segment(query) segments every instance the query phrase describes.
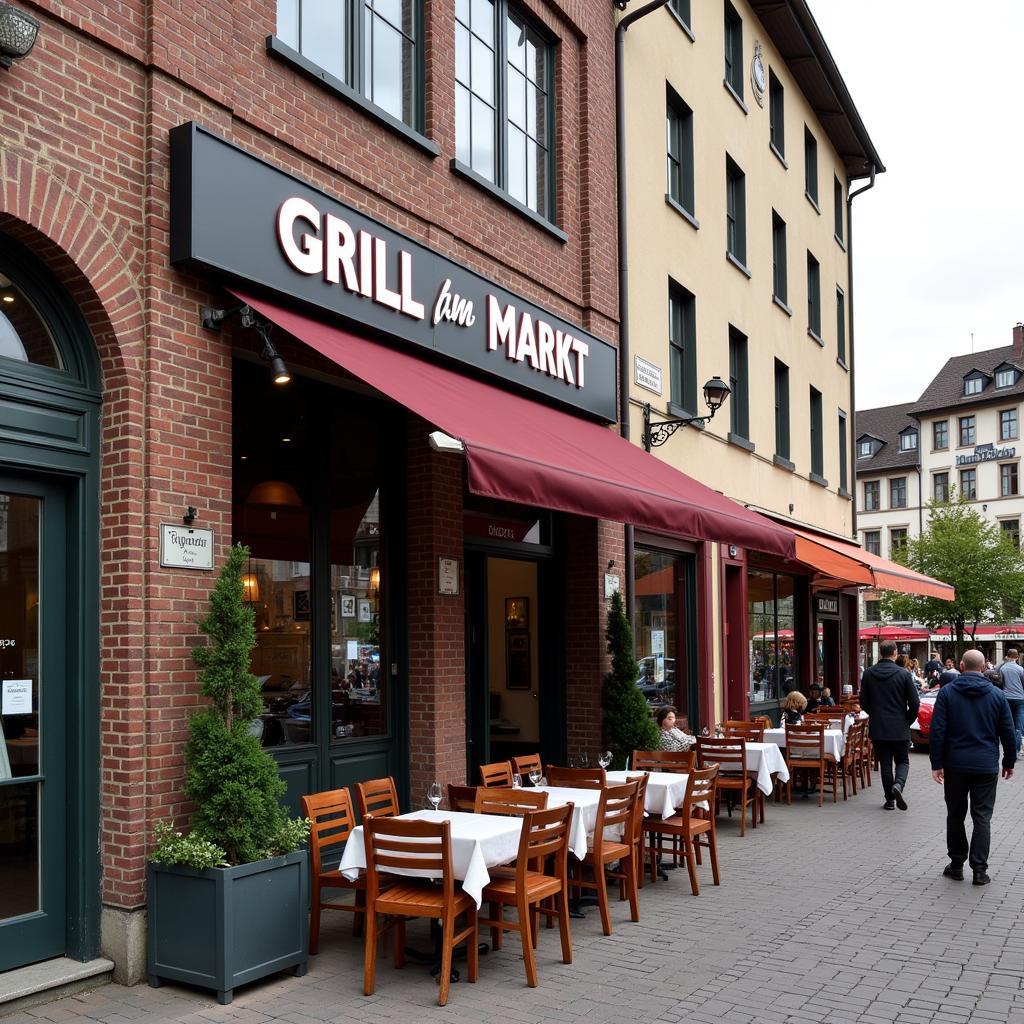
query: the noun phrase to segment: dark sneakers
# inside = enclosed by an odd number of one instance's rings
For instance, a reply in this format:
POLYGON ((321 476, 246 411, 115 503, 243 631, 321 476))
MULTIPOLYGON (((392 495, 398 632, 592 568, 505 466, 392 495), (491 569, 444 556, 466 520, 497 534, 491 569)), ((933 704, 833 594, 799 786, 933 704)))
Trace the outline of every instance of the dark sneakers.
POLYGON ((958 881, 964 881, 964 876, 962 866, 951 863, 946 866, 942 872, 943 876, 958 881))
POLYGON ((895 803, 891 800, 886 800, 883 806, 883 810, 891 810, 895 809, 895 803))
POLYGON ((905 811, 909 808, 903 794, 902 787, 899 783, 895 783, 892 788, 892 796, 895 801, 896 805, 900 810, 905 811))
POLYGON ((974 870, 973 884, 977 886, 986 885, 990 883, 991 879, 985 870, 974 870))

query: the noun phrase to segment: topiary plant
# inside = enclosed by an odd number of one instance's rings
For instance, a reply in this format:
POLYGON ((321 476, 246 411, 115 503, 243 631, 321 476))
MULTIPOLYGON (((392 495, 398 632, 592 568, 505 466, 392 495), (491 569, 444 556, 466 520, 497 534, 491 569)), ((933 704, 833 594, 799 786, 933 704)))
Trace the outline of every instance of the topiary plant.
MULTIPOLYGON (((199 667, 203 694, 211 701, 209 707, 191 717, 185 754, 186 772, 185 794, 195 803, 189 840, 211 844, 222 851, 226 864, 238 865, 293 851, 308 838, 309 822, 305 819, 290 819, 279 801, 286 789, 272 757, 264 750, 250 726, 263 709, 259 680, 250 672, 251 652, 255 644, 254 612, 244 599, 242 577, 249 558, 249 548, 233 545, 212 592, 209 611, 198 628, 209 637, 209 644, 193 650, 193 658, 199 667)), ((169 860, 165 853, 162 862, 189 862, 169 860)))
POLYGON ((617 591, 612 597, 607 616, 606 636, 608 652, 613 656, 611 670, 604 678, 602 690, 602 705, 608 742, 614 757, 613 768, 622 769, 633 750, 653 750, 659 747, 658 729, 652 718, 648 704, 636 682, 638 675, 638 664, 635 656, 632 630, 625 614, 621 594, 617 591))

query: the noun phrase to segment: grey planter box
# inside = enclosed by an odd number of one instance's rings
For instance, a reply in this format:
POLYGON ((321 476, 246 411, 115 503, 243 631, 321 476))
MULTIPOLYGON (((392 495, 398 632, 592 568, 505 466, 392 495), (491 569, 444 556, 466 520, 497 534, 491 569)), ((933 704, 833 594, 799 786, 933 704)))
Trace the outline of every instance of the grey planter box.
POLYGON ((148 984, 157 988, 166 980, 182 982, 215 990, 220 1004, 230 1004, 234 987, 289 968, 298 976, 305 975, 308 958, 308 851, 301 849, 287 855, 245 865, 199 871, 185 867, 148 864, 148 984))

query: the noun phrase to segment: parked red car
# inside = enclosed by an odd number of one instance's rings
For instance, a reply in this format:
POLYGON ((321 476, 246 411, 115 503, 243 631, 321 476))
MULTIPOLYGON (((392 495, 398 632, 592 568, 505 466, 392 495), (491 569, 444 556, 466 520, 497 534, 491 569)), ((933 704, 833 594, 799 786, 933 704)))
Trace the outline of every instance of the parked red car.
POLYGON ((927 748, 929 744, 929 737, 931 721, 938 693, 938 690, 923 692, 920 696, 920 706, 916 722, 911 725, 911 738, 915 748, 927 748))

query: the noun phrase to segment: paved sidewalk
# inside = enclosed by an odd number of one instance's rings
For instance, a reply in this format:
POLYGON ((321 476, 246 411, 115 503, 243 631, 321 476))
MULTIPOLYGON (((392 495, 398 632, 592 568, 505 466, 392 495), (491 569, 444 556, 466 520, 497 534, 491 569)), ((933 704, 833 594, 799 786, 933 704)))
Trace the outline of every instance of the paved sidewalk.
POLYGON ((880 782, 850 801, 819 810, 815 800, 768 806, 766 824, 740 840, 735 822, 722 819, 721 840, 723 886, 714 889, 705 863, 700 898, 690 896, 685 870, 641 892, 641 923, 630 924, 625 904, 612 903, 614 935, 602 937, 596 910, 573 925, 575 963, 561 965, 556 930, 540 932, 538 989, 527 989, 515 934, 507 935, 505 950, 482 958, 479 983, 453 985, 448 1007, 436 1007, 436 987, 423 969, 411 963, 397 973, 387 959, 379 966, 376 996, 362 997, 362 945, 351 937, 349 915, 326 915, 320 949, 304 979, 282 976, 238 990, 233 1005, 222 1008, 206 994, 170 985, 158 990, 110 986, 16 1014, 2 1024, 135 1024, 267 1024, 344 1024, 373 1021, 492 1022, 496 1024, 629 1024, 688 1021, 704 1024, 826 1024, 1024 1023, 1024 878, 1021 837, 1024 832, 1024 777, 1000 784, 993 833, 992 885, 983 888, 944 880, 944 815, 941 788, 930 781, 926 755, 913 754, 907 813, 882 811, 880 782))

